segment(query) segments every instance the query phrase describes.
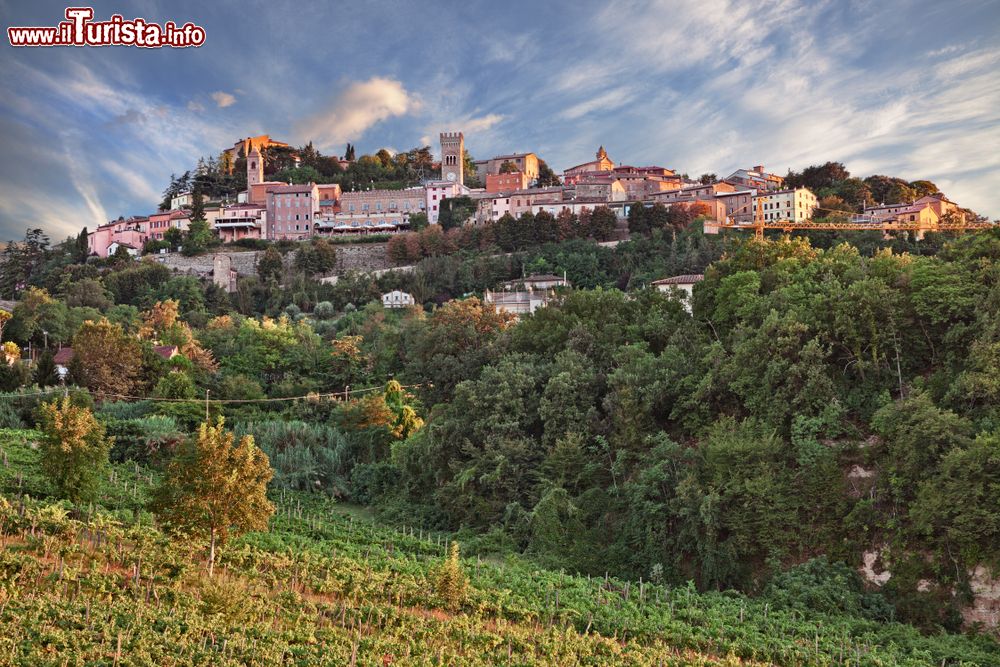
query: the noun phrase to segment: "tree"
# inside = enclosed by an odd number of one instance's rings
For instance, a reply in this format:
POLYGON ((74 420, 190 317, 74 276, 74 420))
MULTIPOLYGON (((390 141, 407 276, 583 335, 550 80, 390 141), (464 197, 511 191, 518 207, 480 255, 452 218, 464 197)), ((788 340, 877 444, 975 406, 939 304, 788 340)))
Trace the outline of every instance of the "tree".
POLYGON ((464 184, 469 187, 484 187, 480 178, 477 167, 473 158, 466 148, 463 152, 463 164, 464 184))
POLYGON ((456 197, 445 198, 441 203, 439 219, 439 225, 444 230, 462 226, 468 219, 475 215, 476 209, 476 204, 469 196, 464 195, 456 197))
POLYGON ((130 395, 138 382, 142 356, 138 340, 126 334, 120 325, 114 324, 103 318, 98 321, 86 321, 73 338, 72 343, 74 354, 71 364, 71 372, 75 381, 93 391, 107 394, 130 395))
POLYGON ((422 212, 418 212, 414 213, 411 213, 409 217, 409 229, 412 231, 418 231, 428 226, 429 225, 427 214, 422 212))
POLYGON ((54 359, 54 355, 50 350, 46 349, 40 357, 35 367, 33 375, 34 382, 40 387, 52 386, 59 383, 59 374, 54 359))
POLYGON ((270 245, 264 252, 257 262, 257 273, 261 280, 265 282, 272 280, 279 281, 284 273, 284 265, 281 253, 274 247, 270 245))
POLYGON ((169 227, 164 234, 163 240, 168 243, 169 250, 175 250, 184 242, 184 234, 178 227, 169 227))
POLYGON ((452 610, 458 609, 465 600, 468 584, 459 559, 460 555, 459 542, 452 541, 449 548, 449 554, 436 573, 435 582, 436 592, 443 605, 452 610))
POLYGON ((538 171, 539 169, 537 184, 540 187, 548 187, 561 185, 561 179, 547 164, 544 160, 540 159, 538 161, 538 171))
POLYGON ((108 463, 108 456, 113 440, 106 437, 104 427, 87 408, 74 405, 70 397, 66 396, 59 402, 44 403, 40 409, 39 429, 42 433, 41 448, 41 461, 43 470, 55 486, 59 494, 75 503, 93 500, 96 496, 100 480, 108 463))
POLYGON ((718 180, 717 174, 713 173, 703 173, 698 179, 701 184, 707 185, 716 183, 718 180))
POLYGON ((234 446, 234 434, 224 429, 224 420, 220 417, 214 426, 202 422, 196 437, 182 444, 167 469, 163 481, 154 491, 152 506, 157 515, 171 528, 209 538, 209 576, 213 573, 217 546, 224 544, 230 535, 255 530, 265 530, 276 507, 266 498, 267 486, 274 474, 267 456, 255 445, 253 436, 246 435, 234 446))
POLYGON ((88 231, 87 227, 84 227, 77 237, 73 249, 74 261, 81 264, 85 263, 89 254, 88 235, 88 231))
POLYGON ((648 215, 647 210, 641 202, 637 201, 630 206, 627 217, 629 232, 631 234, 647 234, 650 230, 648 215))
POLYGON ((192 256, 200 254, 206 251, 215 238, 209 224, 203 218, 195 219, 194 218, 190 221, 188 230, 184 238, 182 251, 185 256, 192 256))
POLYGON ((606 206, 598 206, 591 212, 590 219, 590 234, 595 240, 602 241, 610 240, 614 234, 618 222, 615 214, 606 206))
POLYGON ((347 161, 354 161, 356 155, 355 148, 351 143, 347 143, 345 148, 344 159, 347 161))
POLYGON ((799 173, 789 171, 785 179, 785 185, 792 188, 805 187, 815 191, 824 188, 833 188, 841 181, 850 178, 850 173, 842 163, 829 161, 821 165, 809 166, 799 173))
POLYGON ((336 265, 336 248, 325 239, 319 238, 314 238, 307 244, 301 245, 295 256, 294 267, 307 275, 326 274, 333 270, 336 265))
POLYGON ((2 255, 3 260, 0 264, 0 296, 7 298, 15 298, 31 283, 35 273, 45 262, 49 253, 49 238, 41 228, 27 229, 23 242, 9 242, 2 255))
POLYGON ((517 173, 519 170, 516 164, 512 161, 506 160, 500 165, 499 172, 501 174, 517 173))

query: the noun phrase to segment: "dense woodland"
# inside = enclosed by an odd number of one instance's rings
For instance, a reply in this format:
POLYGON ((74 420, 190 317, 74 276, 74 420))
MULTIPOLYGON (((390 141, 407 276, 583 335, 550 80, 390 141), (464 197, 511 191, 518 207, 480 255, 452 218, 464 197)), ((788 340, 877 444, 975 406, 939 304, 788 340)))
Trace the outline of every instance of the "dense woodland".
MULTIPOLYGON (((159 530, 186 529, 164 509, 199 491, 186 484, 204 451, 266 453, 268 465, 254 478, 268 493, 220 527, 257 536, 268 524, 238 518, 263 516, 283 493, 368 507, 386 525, 450 536, 484 558, 515 554, 534 566, 586 576, 711 591, 735 590, 813 612, 818 608, 879 624, 902 620, 930 633, 960 630, 975 566, 994 567, 1000 555, 1000 233, 887 240, 876 234, 765 239, 702 234, 699 221, 659 226, 613 248, 598 246, 568 224, 566 237, 505 221, 463 245, 460 229, 449 231, 454 247, 426 245, 412 274, 350 275, 329 286, 312 279, 336 249, 314 243, 272 245, 233 294, 151 262, 88 259, 77 238, 52 246, 37 229, 5 251, 0 287, 19 301, 3 324, 2 340, 39 352, 35 363, 0 364, 0 427, 37 428, 46 439, 71 425, 87 455, 141 469, 149 500, 132 507, 154 510, 159 530), (532 271, 565 274, 574 285, 556 303, 518 321, 496 313, 476 295, 532 271), (704 272, 688 313, 679 297, 647 287, 666 275, 704 272), (50 354, 61 344, 72 344, 68 399, 53 405, 44 389, 59 384, 50 354), (893 575, 883 587, 865 592, 855 572, 867 550, 893 575), (389 312, 377 301, 383 290, 409 290, 423 307, 389 312), (176 345, 181 354, 167 361, 153 345, 176 345), (857 595, 830 602, 830 589, 857 595)), ((68 508, 104 501, 101 478, 45 468, 48 481, 31 482, 32 497, 71 499, 68 508)), ((755 653, 757 657, 795 664, 787 655, 755 653)), ((233 555, 223 533, 219 540, 223 561, 233 555)))

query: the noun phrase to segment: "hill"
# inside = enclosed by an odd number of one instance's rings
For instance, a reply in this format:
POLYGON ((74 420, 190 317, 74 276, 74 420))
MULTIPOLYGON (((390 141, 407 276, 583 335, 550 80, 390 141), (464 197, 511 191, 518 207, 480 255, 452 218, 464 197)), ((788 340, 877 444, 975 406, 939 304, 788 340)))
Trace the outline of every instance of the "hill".
MULTIPOLYGON (((279 508, 268 533, 251 533, 225 546, 215 578, 205 576, 200 546, 160 532, 143 507, 156 472, 131 463, 112 465, 98 504, 79 512, 51 499, 38 465, 34 431, 0 430, 0 526, 0 661, 8 665, 63 665, 71 655, 77 664, 350 665, 516 665, 539 664, 638 665, 988 665, 1000 662, 1000 647, 989 638, 954 635, 923 636, 911 626, 865 618, 865 614, 820 612, 814 586, 811 606, 790 602, 789 592, 807 590, 791 584, 772 596, 753 599, 734 593, 697 593, 692 585, 672 588, 647 582, 573 576, 542 569, 528 559, 512 555, 464 557, 459 563, 469 585, 464 595, 451 599, 439 593, 440 572, 451 535, 377 524, 356 509, 310 494, 280 492, 273 499, 279 508)), ((842 604, 853 593, 841 585, 835 593, 842 604)))

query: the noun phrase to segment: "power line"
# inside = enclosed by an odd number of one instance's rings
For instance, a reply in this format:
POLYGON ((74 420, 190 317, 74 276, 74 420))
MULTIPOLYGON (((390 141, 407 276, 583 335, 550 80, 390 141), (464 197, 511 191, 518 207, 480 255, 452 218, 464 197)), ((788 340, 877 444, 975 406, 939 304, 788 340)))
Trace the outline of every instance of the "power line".
MULTIPOLYGON (((342 391, 322 393, 313 393, 299 396, 250 399, 224 399, 182 398, 148 397, 111 393, 97 393, 100 398, 112 398, 125 401, 140 401, 176 403, 202 403, 227 404, 241 404, 283 402, 302 400, 312 400, 352 396, 358 394, 363 394, 385 389, 383 385, 358 389, 348 388, 342 391)), ((0 397, 4 399, 14 399, 44 396, 68 391, 68 388, 58 388, 48 391, 12 395, 7 394, 0 397)), ((422 383, 407 385, 400 385, 402 389, 418 388, 426 385, 422 383)))

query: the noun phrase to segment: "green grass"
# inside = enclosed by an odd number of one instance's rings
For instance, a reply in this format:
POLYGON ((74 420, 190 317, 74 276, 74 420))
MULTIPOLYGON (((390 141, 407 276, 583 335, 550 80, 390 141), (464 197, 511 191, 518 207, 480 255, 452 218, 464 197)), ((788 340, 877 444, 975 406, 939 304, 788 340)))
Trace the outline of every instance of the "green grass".
POLYGON ((377 524, 367 511, 316 495, 280 492, 273 498, 279 507, 268 533, 252 533, 231 541, 221 552, 216 578, 205 576, 203 545, 162 534, 143 507, 153 472, 128 464, 111 467, 96 506, 73 510, 49 497, 50 488, 39 472, 33 431, 0 431, 0 443, 7 462, 0 471, 0 664, 29 665, 346 665, 416 664, 421 665, 717 665, 758 664, 805 665, 1000 665, 1000 650, 992 638, 955 635, 923 636, 908 625, 879 623, 849 616, 806 615, 772 608, 767 601, 730 593, 699 594, 691 587, 668 588, 635 582, 586 578, 545 570, 515 555, 485 561, 473 555, 462 562, 471 587, 458 609, 435 594, 435 572, 441 564, 451 536, 377 524))

